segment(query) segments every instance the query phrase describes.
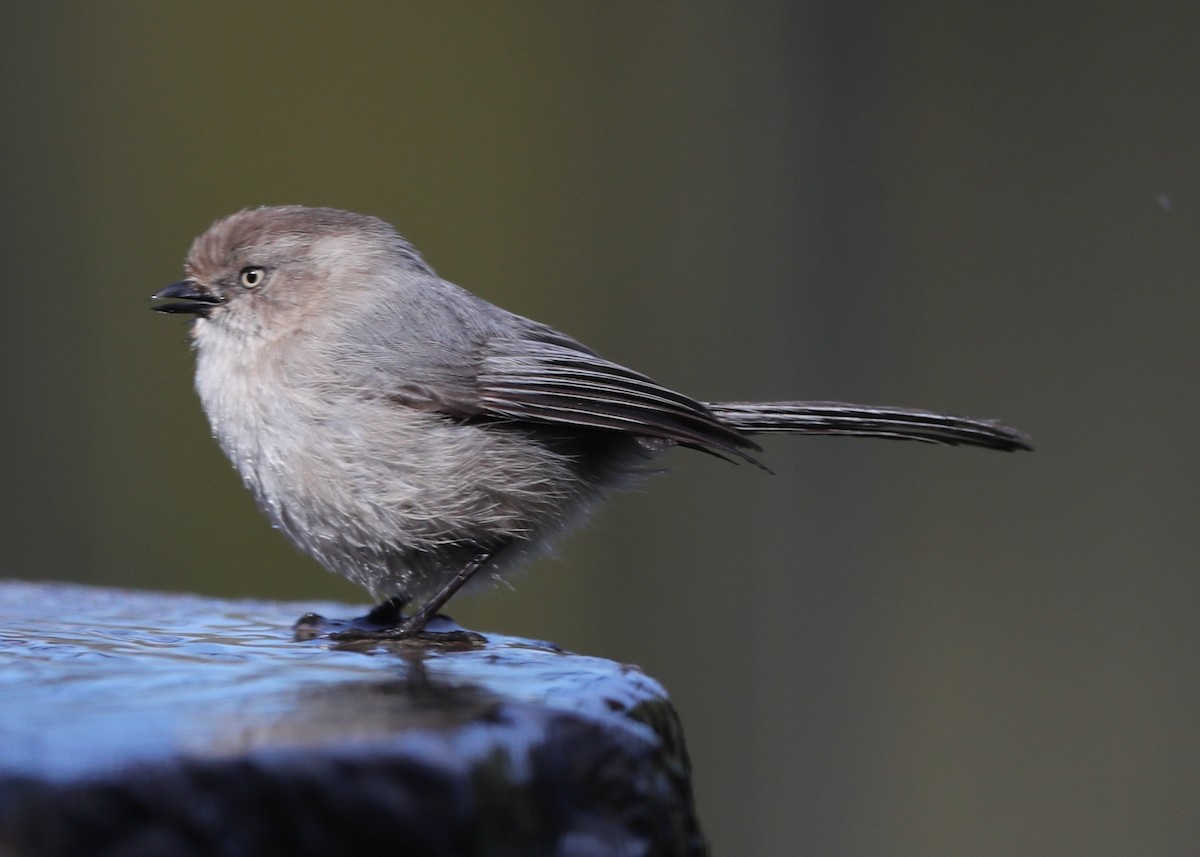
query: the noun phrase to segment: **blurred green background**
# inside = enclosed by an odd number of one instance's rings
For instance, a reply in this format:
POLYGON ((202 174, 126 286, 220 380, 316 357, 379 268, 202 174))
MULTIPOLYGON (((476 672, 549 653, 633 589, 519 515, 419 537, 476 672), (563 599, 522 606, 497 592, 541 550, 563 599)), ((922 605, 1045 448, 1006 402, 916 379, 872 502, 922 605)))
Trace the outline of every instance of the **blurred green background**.
POLYGON ((1001 417, 1035 435, 1038 452, 1015 456, 874 441, 777 438, 766 443, 773 477, 681 450, 668 457, 674 473, 617 502, 513 586, 454 604, 455 617, 472 627, 553 639, 572 649, 639 664, 669 687, 687 727, 702 818, 717 855, 1193 854, 1200 839, 1200 492, 1194 438, 1200 419, 1200 241, 1200 4, 837 3, 169 4, 151 2, 4 4, 0 16, 3 314, 3 575, 274 598, 362 600, 362 595, 293 551, 263 520, 211 439, 193 391, 184 323, 147 312, 147 295, 177 278, 189 241, 216 218, 248 205, 297 202, 357 209, 395 222, 441 274, 700 398, 837 398, 1001 417))

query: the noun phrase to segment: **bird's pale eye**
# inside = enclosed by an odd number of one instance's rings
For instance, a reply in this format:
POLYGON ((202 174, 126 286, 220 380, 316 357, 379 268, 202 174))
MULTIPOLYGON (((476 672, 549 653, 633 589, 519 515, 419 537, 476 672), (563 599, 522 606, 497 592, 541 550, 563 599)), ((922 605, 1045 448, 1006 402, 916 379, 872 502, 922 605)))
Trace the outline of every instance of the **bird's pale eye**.
POLYGON ((259 266, 248 266, 241 270, 239 279, 241 286, 247 289, 253 289, 261 285, 265 278, 266 273, 265 269, 259 266))

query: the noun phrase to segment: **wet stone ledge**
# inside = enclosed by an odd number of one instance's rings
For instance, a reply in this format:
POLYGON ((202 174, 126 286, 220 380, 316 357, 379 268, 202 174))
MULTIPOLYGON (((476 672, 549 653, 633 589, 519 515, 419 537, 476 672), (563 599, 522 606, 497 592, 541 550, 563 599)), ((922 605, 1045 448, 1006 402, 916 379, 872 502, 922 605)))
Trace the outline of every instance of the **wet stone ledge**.
MULTIPOLYGON (((551 644, 491 634, 456 645, 296 640, 292 623, 313 605, 209 599, 183 595, 0 581, 0 855, 314 855, 351 854, 462 855, 697 855, 707 853, 692 805, 690 774, 680 725, 662 687, 636 668, 562 651, 551 644)), ((325 616, 354 615, 353 606, 321 605, 325 616)))

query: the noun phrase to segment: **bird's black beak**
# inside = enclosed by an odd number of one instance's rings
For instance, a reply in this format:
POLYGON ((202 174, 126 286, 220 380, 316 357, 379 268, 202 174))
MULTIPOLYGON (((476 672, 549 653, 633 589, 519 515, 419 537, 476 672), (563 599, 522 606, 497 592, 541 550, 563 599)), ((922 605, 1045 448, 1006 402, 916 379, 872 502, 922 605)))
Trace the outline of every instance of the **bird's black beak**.
POLYGON ((155 311, 176 314, 190 314, 206 318, 213 307, 222 303, 222 298, 201 289, 198 284, 190 280, 184 280, 165 287, 153 295, 151 299, 157 301, 168 301, 151 307, 155 311))

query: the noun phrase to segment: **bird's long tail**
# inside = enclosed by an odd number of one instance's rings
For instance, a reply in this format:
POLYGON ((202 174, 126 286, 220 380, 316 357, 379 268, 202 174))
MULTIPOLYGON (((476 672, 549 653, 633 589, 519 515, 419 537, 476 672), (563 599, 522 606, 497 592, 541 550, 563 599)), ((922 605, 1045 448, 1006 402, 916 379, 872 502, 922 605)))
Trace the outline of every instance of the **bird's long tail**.
POLYGON ((1006 451, 1032 449, 1029 437, 1020 431, 991 420, 968 418, 915 409, 867 406, 836 402, 736 402, 708 403, 707 407, 722 421, 747 434, 780 433, 862 436, 912 440, 953 445, 970 445, 1006 451))

